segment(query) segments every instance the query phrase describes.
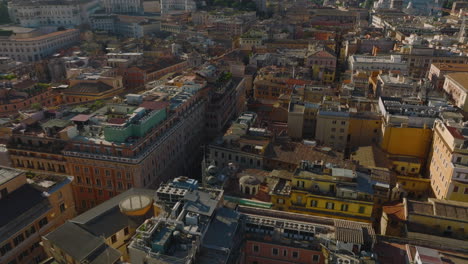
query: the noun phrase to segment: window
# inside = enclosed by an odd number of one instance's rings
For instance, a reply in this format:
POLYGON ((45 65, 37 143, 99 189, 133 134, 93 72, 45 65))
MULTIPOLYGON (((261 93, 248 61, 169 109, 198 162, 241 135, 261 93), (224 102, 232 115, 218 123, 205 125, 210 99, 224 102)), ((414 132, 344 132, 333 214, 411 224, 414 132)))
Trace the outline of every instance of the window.
POLYGON ((112 181, 111 180, 107 180, 107 187, 111 188, 112 186, 112 181))
POLYGON ((313 255, 312 260, 314 262, 319 262, 320 258, 320 256, 318 255, 313 255))
POLYGON ((333 210, 334 208, 334 203, 331 202, 327 202, 326 204, 326 208, 329 209, 333 210))
POLYGON ((103 191, 102 190, 98 190, 98 195, 101 196, 103 195, 103 191))
POLYGON ((127 189, 131 189, 132 187, 132 183, 127 183, 127 189))
POLYGON ((298 258, 299 256, 299 252, 295 251, 292 252, 292 257, 294 258, 298 258))
POLYGON ((112 235, 111 239, 111 243, 113 244, 117 242, 117 240, 116 235, 112 235))
POLYGON ((24 241, 24 236, 25 235, 21 234, 19 235, 13 239, 14 246, 18 246, 20 243, 24 241))
POLYGON ((96 179, 96 184, 97 186, 101 186, 101 180, 100 179, 96 179))
POLYGON ((109 170, 106 170, 105 172, 106 176, 110 176, 111 174, 109 170))
POLYGON ((253 245, 253 252, 259 252, 259 246, 257 245, 253 245))
POLYGON ((340 133, 344 133, 344 129, 342 127, 340 130, 340 133))
POLYGON ((278 198, 277 201, 278 204, 284 204, 284 199, 278 198))
POLYGON ((301 188, 305 188, 304 187, 305 182, 303 181, 297 181, 297 187, 301 188))
POLYGON ((459 188, 458 186, 454 186, 453 192, 458 192, 459 188))
POLYGON ((365 207, 364 206, 360 206, 359 209, 359 213, 361 214, 365 213, 365 207))
POLYGON ((274 256, 278 256, 279 252, 280 251, 276 248, 274 248, 272 249, 272 253, 274 256))
POLYGON ((341 125, 345 125, 346 123, 346 121, 341 121, 341 125))
POLYGON ((310 206, 313 207, 317 207, 317 200, 311 200, 310 202, 310 206))
POLYGON ((66 210, 65 205, 63 202, 62 205, 61 203, 59 207, 60 209, 61 214, 62 213, 66 210))
POLYGON ((94 174, 97 175, 101 174, 100 173, 100 170, 97 168, 94 169, 94 174))
POLYGON ((86 177, 86 184, 90 185, 91 183, 90 178, 86 177))
POLYGON ((283 249, 283 256, 286 257, 287 257, 287 250, 285 249, 283 249))
POLYGON ((348 211, 348 205, 346 204, 342 204, 341 207, 341 211, 348 211))
POLYGON ((468 188, 465 188, 464 190, 464 194, 468 194, 468 188))
POLYGON ((117 172, 116 175, 118 179, 122 178, 122 173, 121 172, 117 172))
POLYGON ((6 244, 1 247, 0 248, 0 255, 6 255, 6 253, 10 251, 12 248, 11 244, 8 241, 6 244))
POLYGON ((124 229, 124 234, 126 237, 129 233, 129 228, 127 227, 125 228, 124 229))
POLYGON ((45 217, 41 219, 38 223, 40 228, 41 228, 46 225, 48 224, 48 222, 47 217, 45 217))
POLYGON ((26 237, 28 237, 35 233, 36 231, 35 226, 31 226, 30 228, 25 231, 26 237))

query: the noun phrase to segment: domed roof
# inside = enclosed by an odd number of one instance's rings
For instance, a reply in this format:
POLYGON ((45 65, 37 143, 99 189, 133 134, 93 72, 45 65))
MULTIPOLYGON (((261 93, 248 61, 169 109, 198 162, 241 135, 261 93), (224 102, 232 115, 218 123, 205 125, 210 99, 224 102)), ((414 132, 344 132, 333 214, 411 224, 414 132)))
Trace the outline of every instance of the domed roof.
POLYGON ((255 185, 259 185, 261 182, 256 177, 248 175, 244 175, 246 176, 241 177, 239 181, 241 185, 242 184, 255 185))

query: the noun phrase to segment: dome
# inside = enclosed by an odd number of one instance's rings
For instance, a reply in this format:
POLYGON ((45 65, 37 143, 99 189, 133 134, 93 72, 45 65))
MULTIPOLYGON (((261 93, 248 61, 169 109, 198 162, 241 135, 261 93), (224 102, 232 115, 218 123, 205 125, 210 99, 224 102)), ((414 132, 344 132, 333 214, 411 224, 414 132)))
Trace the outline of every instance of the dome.
POLYGON ((151 197, 144 195, 133 195, 128 197, 121 201, 119 205, 121 212, 127 215, 144 215, 151 208, 153 200, 151 197))
POLYGON ((256 178, 253 176, 247 175, 242 177, 241 177, 239 181, 240 184, 255 185, 259 185, 261 182, 256 178))

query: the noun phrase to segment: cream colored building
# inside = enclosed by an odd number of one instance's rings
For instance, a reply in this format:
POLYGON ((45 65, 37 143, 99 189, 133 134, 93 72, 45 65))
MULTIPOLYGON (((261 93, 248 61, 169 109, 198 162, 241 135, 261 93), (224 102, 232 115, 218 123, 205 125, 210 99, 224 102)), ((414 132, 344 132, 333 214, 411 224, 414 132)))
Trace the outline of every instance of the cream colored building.
POLYGON ((444 90, 451 98, 454 101, 455 105, 464 111, 468 111, 467 93, 468 83, 468 73, 462 72, 447 74, 443 87, 444 90))
POLYGON ((451 123, 445 123, 440 120, 436 120, 434 128, 434 136, 432 148, 432 155, 429 166, 429 170, 432 188, 437 199, 445 199, 461 201, 468 201, 468 128, 465 124, 451 123))

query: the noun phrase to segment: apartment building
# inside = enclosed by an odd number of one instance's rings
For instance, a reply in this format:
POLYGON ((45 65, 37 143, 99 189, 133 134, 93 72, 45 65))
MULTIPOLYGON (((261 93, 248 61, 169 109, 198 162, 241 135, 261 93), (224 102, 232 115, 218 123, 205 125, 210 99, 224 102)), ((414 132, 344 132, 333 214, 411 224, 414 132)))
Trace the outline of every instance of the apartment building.
POLYGON ((357 55, 352 55, 349 59, 349 67, 352 72, 355 73, 358 71, 366 71, 370 72, 383 70, 384 71, 397 71, 403 74, 407 74, 409 69, 408 66, 408 62, 404 61, 403 57, 399 55, 379 56, 357 55))
POLYGON ((432 63, 430 69, 429 68, 428 78, 431 82, 434 88, 439 89, 443 89, 443 87, 445 80, 445 75, 450 74, 448 73, 464 72, 468 72, 468 65, 464 64, 450 63, 432 63))
POLYGON ((76 176, 73 188, 78 210, 83 211, 107 200, 115 195, 133 187, 143 187, 153 185, 165 180, 172 176, 181 175, 197 162, 199 147, 203 138, 205 102, 200 92, 201 86, 187 85, 181 87, 161 85, 147 91, 137 100, 130 100, 126 103, 114 103, 103 106, 95 105, 95 110, 80 106, 73 106, 66 110, 74 117, 67 119, 57 117, 42 121, 39 127, 28 126, 25 133, 16 133, 9 145, 12 160, 15 167, 26 167, 31 170, 48 170, 76 176))
POLYGON ((286 263, 316 264, 321 263, 353 263, 350 261, 360 262, 357 252, 362 251, 371 251, 375 242, 375 232, 371 225, 367 223, 314 216, 263 208, 257 208, 239 205, 238 210, 241 215, 245 226, 245 230, 243 235, 244 241, 242 248, 241 263, 277 264, 286 263))
POLYGON ((62 263, 98 262, 107 264, 116 263, 129 260, 127 249, 130 240, 135 234, 138 227, 144 220, 153 216, 158 212, 157 206, 153 204, 155 191, 153 190, 138 188, 132 188, 113 198, 74 218, 67 221, 58 228, 42 237, 43 246, 46 253, 50 257, 55 261, 62 263))
MULTIPOLYGON (((398 161, 398 157, 412 157, 419 161, 421 167, 423 167, 429 153, 432 140, 432 128, 435 120, 444 107, 433 107, 424 105, 417 100, 406 99, 390 97, 379 97, 379 107, 382 114, 382 138, 380 144, 381 148, 389 155, 395 157, 398 161)), ((398 169, 405 173, 414 173, 416 169, 403 166, 398 169)), ((448 105, 446 108, 450 108, 448 105)))
POLYGON ((168 13, 173 11, 177 11, 190 12, 195 11, 197 7, 197 5, 196 1, 192 0, 163 0, 161 1, 160 2, 160 9, 162 14, 168 13))
POLYGON ((461 201, 466 201, 468 194, 468 170, 466 166, 468 159, 466 148, 466 141, 468 137, 466 134, 466 125, 463 123, 449 122, 445 122, 441 120, 436 120, 434 128, 434 137, 430 162, 429 166, 429 172, 433 191, 437 199, 443 199, 461 201))
POLYGON ((20 263, 38 263, 46 258, 44 250, 40 244, 42 236, 53 230, 61 225, 67 220, 75 216, 75 206, 72 194, 71 184, 73 177, 67 176, 63 176, 47 173, 33 173, 10 168, 0 167, 0 208, 2 211, 2 216, 0 222, 0 262, 9 264, 20 263))
MULTIPOLYGON (((374 212, 373 190, 377 182, 371 180, 369 176, 356 171, 335 167, 325 167, 324 161, 303 161, 293 175, 291 180, 280 179, 271 192, 271 201, 274 209, 305 214, 336 218, 356 221, 369 222, 373 222, 374 212)), ((391 187, 387 186, 387 192, 389 192, 391 187)))
POLYGON ((90 15, 99 8, 99 0, 71 1, 53 1, 41 0, 39 1, 25 0, 13 1, 8 2, 8 9, 10 17, 13 22, 22 26, 32 28, 48 26, 53 26, 57 27, 61 26, 66 27, 71 27, 78 26, 89 21, 89 15, 90 15))
POLYGON ((127 13, 125 14, 134 13, 143 13, 143 1, 141 0, 104 0, 103 5, 107 13, 111 14, 112 13, 127 13))
POLYGON ((58 51, 58 50, 69 47, 78 42, 80 37, 78 29, 69 29, 61 31, 50 32, 43 29, 30 29, 18 27, 4 27, 5 33, 0 38, 0 56, 9 57, 17 61, 26 62, 32 62, 42 60, 58 51))
POLYGON ((450 73, 445 76, 445 81, 443 86, 443 90, 448 94, 450 98, 454 103, 455 105, 464 111, 468 111, 467 93, 468 83, 468 72, 457 72, 455 73, 450 73))

